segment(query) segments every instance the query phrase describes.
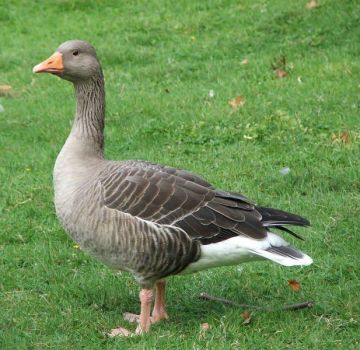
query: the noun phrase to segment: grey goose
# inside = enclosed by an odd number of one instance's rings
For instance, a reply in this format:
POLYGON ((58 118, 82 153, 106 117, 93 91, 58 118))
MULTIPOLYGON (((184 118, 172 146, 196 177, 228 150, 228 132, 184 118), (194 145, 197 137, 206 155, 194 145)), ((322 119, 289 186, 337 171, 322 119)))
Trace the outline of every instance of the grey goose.
MULTIPOLYGON (((141 288, 140 294, 141 312, 137 319, 136 334, 148 332, 151 324, 167 317, 165 306, 165 278, 171 275, 190 273, 209 268, 263 259, 271 260, 285 266, 308 265, 312 263, 312 259, 272 232, 273 227, 298 237, 287 225, 308 226, 309 222, 300 216, 275 209, 258 206, 241 194, 217 189, 202 178, 190 172, 170 167, 137 160, 114 161, 104 159, 104 138, 105 94, 103 73, 94 48, 84 41, 71 40, 61 44, 52 56, 33 68, 34 73, 48 72, 73 83, 76 96, 76 114, 71 131, 56 160, 53 172, 56 214, 67 232, 80 247, 110 267, 132 273, 141 288), (155 288, 155 303, 151 314, 153 288, 155 288)), ((129 331, 121 327, 113 329, 111 335, 130 335, 129 331)))

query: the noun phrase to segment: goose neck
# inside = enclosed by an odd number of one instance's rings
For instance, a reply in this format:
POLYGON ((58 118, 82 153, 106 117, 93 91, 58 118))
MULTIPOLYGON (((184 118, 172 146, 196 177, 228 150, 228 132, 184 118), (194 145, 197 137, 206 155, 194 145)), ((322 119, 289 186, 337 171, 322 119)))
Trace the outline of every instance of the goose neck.
POLYGON ((72 133, 87 143, 91 144, 95 152, 103 157, 104 141, 105 104, 105 97, 104 80, 101 72, 98 76, 83 82, 77 83, 75 86, 76 100, 76 115, 72 130, 72 133))

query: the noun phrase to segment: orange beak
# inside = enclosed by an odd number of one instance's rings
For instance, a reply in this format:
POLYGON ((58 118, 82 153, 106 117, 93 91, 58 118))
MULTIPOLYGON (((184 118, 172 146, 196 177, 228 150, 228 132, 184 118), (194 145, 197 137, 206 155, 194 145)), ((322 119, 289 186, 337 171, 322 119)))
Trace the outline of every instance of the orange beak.
POLYGON ((58 74, 63 72, 64 71, 64 67, 63 63, 62 54, 58 52, 56 52, 46 60, 37 65, 33 67, 33 73, 44 73, 42 72, 53 73, 58 74))

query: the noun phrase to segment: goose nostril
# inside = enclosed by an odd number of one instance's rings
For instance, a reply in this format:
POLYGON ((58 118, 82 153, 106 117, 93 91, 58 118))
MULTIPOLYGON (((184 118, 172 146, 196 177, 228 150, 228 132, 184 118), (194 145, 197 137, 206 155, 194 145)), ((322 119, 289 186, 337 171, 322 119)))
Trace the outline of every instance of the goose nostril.
POLYGON ((49 61, 48 64, 51 64, 55 61, 49 61))

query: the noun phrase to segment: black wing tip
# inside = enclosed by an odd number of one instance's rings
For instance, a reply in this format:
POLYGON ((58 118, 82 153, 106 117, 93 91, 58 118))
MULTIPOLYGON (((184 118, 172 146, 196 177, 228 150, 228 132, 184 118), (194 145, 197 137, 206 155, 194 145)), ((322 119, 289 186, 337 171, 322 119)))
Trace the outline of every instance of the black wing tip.
POLYGON ((281 222, 278 224, 285 225, 290 225, 306 227, 312 226, 311 225, 310 221, 302 217, 298 216, 299 220, 291 220, 291 219, 287 222, 281 222))
POLYGON ((311 222, 308 220, 304 218, 305 223, 304 224, 303 226, 306 227, 310 227, 311 226, 311 222))
POLYGON ((268 224, 268 226, 286 225, 305 226, 303 227, 311 226, 310 221, 303 217, 298 215, 277 209, 265 207, 257 207, 257 211, 258 210, 262 216, 262 221, 265 225, 268 224))

